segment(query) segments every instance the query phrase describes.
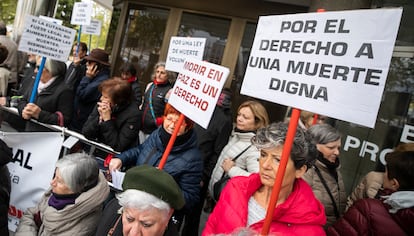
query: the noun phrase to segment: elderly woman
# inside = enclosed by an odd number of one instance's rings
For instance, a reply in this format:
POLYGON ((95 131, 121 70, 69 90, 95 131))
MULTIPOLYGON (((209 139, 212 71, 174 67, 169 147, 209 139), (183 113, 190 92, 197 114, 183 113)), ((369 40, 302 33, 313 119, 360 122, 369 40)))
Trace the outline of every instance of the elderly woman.
POLYGON ((327 124, 318 124, 312 126, 307 130, 313 142, 316 146, 318 151, 316 157, 316 161, 308 172, 303 177, 306 182, 311 186, 316 197, 321 201, 324 206, 327 219, 327 226, 328 226, 335 222, 343 213, 346 206, 347 196, 341 174, 339 170, 340 164, 339 157, 341 145, 341 134, 334 128, 327 124))
MULTIPOLYGON (((197 136, 193 129, 193 121, 186 117, 180 127, 175 141, 164 167, 164 170, 171 175, 172 175, 182 190, 186 204, 183 211, 176 211, 174 215, 175 221, 179 226, 182 222, 183 216, 183 212, 193 207, 199 200, 200 185, 203 167, 203 161, 197 143, 197 136)), ((142 144, 138 146, 123 152, 111 160, 109 166, 110 172, 123 166, 131 166, 147 164, 155 167, 159 165, 162 156, 172 134, 177 127, 176 125, 181 113, 169 104, 167 103, 164 113, 163 125, 154 131, 142 144)))
MULTIPOLYGON (((247 227, 259 233, 263 225, 279 166, 287 132, 287 123, 274 123, 267 127, 259 129, 252 142, 259 151, 259 173, 232 178, 224 189, 217 204, 208 219, 202 235, 206 236, 216 234, 228 234, 239 228, 247 227)), ((326 221, 322 204, 315 198, 309 185, 301 179, 313 157, 309 153, 313 148, 302 129, 297 129, 287 164, 284 177, 273 214, 269 232, 270 235, 325 235, 323 227, 326 221)))
MULTIPOLYGON (((73 91, 64 84, 64 77, 66 70, 66 63, 49 59, 46 59, 37 90, 37 97, 33 103, 28 103, 33 89, 21 88, 23 98, 19 100, 18 107, 19 113, 23 119, 27 120, 34 119, 40 122, 48 124, 65 126, 68 125, 71 120, 73 109, 71 105, 73 102, 73 91)), ((26 122, 26 131, 49 131, 49 129, 37 124, 30 122, 26 122)), ((25 85, 29 88, 33 88, 34 80, 33 80, 25 85)), ((34 73, 38 73, 38 66, 40 63, 40 58, 37 62, 37 66, 34 73)))
POLYGON ((136 75, 137 75, 137 71, 134 65, 130 63, 126 63, 120 68, 121 76, 122 79, 128 81, 131 85, 132 90, 133 92, 133 96, 138 107, 141 105, 142 101, 142 96, 141 91, 140 82, 136 75))
POLYGON ((83 153, 75 153, 63 157, 57 161, 56 166, 55 175, 51 183, 51 187, 43 196, 38 204, 34 207, 27 209, 20 221, 15 236, 38 235, 65 235, 69 236, 78 235, 93 235, 99 220, 101 216, 103 203, 109 193, 109 187, 104 176, 100 171, 97 163, 95 159, 83 153))
POLYGON ((137 144, 140 120, 140 113, 135 103, 132 98, 132 92, 130 84, 125 80, 115 77, 115 78, 103 81, 98 87, 101 94, 100 100, 84 125, 82 132, 87 138, 96 140, 112 147, 116 151, 121 152, 133 147, 137 144))
POLYGON ((163 119, 163 113, 166 103, 166 96, 168 92, 172 87, 171 81, 176 80, 173 72, 165 70, 165 62, 160 62, 155 65, 154 70, 153 77, 153 81, 146 86, 142 108, 143 115, 142 120, 142 130, 146 137, 159 127, 162 123, 163 119))
MULTIPOLYGON (((258 154, 259 156, 258 150, 251 146, 251 138, 254 136, 257 129, 267 126, 269 122, 268 114, 264 106, 257 101, 249 100, 240 105, 237 112, 236 125, 231 135, 227 144, 223 149, 213 170, 209 184, 209 191, 213 196, 217 196, 220 194, 214 192, 214 185, 222 176, 226 174, 230 177, 241 176, 246 176, 259 171, 259 164, 257 160, 258 154), (234 160, 235 156, 238 159, 234 160)), ((215 197, 217 201, 219 199, 215 197)))
POLYGON ((106 235, 119 236, 123 235, 136 236, 138 235, 147 236, 178 235, 177 231, 169 221, 175 209, 181 209, 184 205, 184 199, 181 191, 174 178, 164 171, 158 169, 147 165, 143 165, 131 168, 127 171, 122 185, 124 192, 117 195, 117 198, 112 200, 106 205, 103 216, 97 229, 96 236, 106 235))

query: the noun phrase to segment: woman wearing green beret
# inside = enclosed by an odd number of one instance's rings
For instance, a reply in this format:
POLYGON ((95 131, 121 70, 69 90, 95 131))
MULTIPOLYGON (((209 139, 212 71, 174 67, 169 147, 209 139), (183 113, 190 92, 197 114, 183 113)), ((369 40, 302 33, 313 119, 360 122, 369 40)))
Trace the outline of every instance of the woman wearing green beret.
POLYGON ((111 236, 120 236, 124 235, 133 236, 178 236, 178 232, 174 225, 169 220, 175 209, 179 209, 183 207, 185 203, 182 192, 172 176, 165 172, 154 167, 146 165, 136 167, 132 168, 127 171, 122 186, 125 191, 119 194, 107 204, 104 210, 103 216, 97 229, 96 236, 108 235, 111 236))

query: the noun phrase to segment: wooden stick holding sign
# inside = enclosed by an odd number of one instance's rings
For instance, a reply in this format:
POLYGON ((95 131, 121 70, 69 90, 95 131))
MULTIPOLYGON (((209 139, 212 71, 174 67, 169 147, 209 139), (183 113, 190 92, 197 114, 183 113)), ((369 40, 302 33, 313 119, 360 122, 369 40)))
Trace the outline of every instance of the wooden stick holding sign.
POLYGON ((279 166, 277 170, 275 182, 273 187, 272 192, 267 211, 264 223, 262 228, 261 235, 268 235, 270 227, 272 220, 274 210, 278 199, 286 168, 290 154, 298 123, 301 111, 299 109, 293 108, 288 128, 288 130, 283 148, 281 159, 279 166))
POLYGON ((163 169, 168 158, 169 153, 170 153, 177 136, 178 133, 185 118, 185 116, 181 113, 177 122, 175 125, 173 133, 171 136, 169 141, 165 150, 158 166, 158 167, 161 171, 163 169))

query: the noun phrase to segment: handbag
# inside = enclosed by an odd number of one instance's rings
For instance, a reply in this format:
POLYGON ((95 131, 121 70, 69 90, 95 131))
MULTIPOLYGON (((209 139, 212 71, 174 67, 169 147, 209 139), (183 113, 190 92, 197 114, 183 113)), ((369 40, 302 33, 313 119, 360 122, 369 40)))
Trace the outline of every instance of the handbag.
MULTIPOLYGON (((213 199, 217 202, 219 199, 220 195, 222 191, 226 185, 230 178, 230 176, 224 172, 222 176, 218 181, 213 184, 213 199)), ((250 145, 246 148, 240 153, 235 157, 231 160, 233 161, 236 161, 241 155, 249 149, 251 145, 250 145)))

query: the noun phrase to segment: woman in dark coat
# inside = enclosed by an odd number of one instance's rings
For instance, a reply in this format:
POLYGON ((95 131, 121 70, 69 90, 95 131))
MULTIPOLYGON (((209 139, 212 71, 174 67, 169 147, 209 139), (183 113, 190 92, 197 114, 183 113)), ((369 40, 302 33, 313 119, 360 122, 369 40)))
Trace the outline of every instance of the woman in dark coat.
POLYGON ((8 213, 10 198, 11 186, 10 179, 10 175, 8 170, 7 163, 11 161, 13 155, 11 150, 4 141, 0 139, 0 235, 6 236, 9 235, 8 226, 8 213))
POLYGON ((103 81, 98 88, 102 95, 102 96, 84 125, 82 132, 88 139, 92 139, 110 146, 116 151, 121 152, 136 145, 138 137, 140 120, 140 113, 135 103, 132 98, 132 92, 130 84, 125 80, 116 77, 112 79, 103 81))
MULTIPOLYGON (((203 161, 197 143, 197 138, 196 134, 193 130, 193 123, 190 119, 186 118, 181 127, 163 170, 172 175, 184 194, 185 204, 184 210, 191 209, 199 200, 200 183, 203 169, 203 161)), ((167 103, 164 113, 163 125, 157 129, 140 145, 121 153, 111 160, 109 166, 110 172, 123 166, 130 166, 147 164, 153 166, 158 166, 170 138, 175 128, 175 125, 181 113, 167 103)), ((182 212, 175 212, 176 220, 181 223, 182 217, 182 212)))
MULTIPOLYGON (((42 123, 56 125, 67 126, 71 120, 73 112, 73 108, 71 105, 73 102, 73 93, 71 89, 67 87, 63 80, 66 70, 66 63, 49 59, 46 59, 37 91, 37 96, 34 103, 29 103, 30 97, 33 89, 28 89, 22 88, 22 91, 25 91, 22 98, 19 102, 18 107, 19 114, 26 120, 34 119, 42 123)), ((32 122, 26 122, 26 126, 25 131, 51 131, 47 128, 32 122)), ((33 88, 34 80, 27 84, 28 88, 33 88)), ((35 73, 38 73, 37 69, 35 69, 35 73)))

